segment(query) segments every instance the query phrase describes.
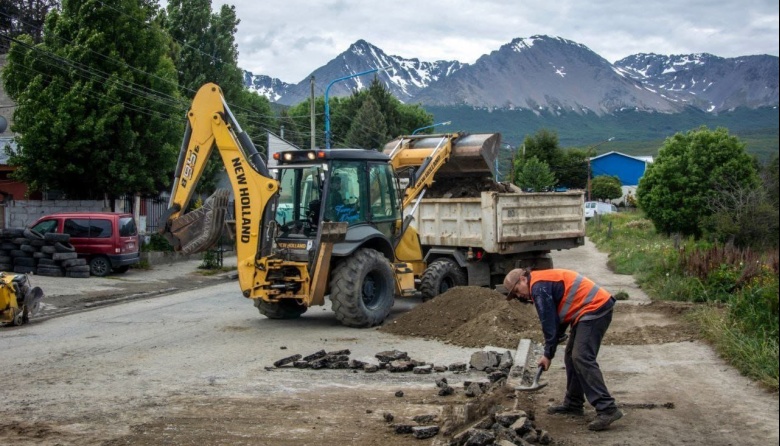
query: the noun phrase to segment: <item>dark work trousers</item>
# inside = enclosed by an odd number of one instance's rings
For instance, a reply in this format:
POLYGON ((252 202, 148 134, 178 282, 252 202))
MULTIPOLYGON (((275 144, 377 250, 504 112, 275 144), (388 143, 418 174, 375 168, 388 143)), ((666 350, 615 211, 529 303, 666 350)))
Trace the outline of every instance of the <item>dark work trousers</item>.
POLYGON ((571 328, 568 342, 566 346, 564 358, 567 380, 567 389, 564 404, 570 407, 583 407, 585 398, 596 409, 597 413, 612 413, 617 407, 605 384, 602 373, 596 360, 603 337, 612 320, 612 311, 596 319, 581 321, 571 328))

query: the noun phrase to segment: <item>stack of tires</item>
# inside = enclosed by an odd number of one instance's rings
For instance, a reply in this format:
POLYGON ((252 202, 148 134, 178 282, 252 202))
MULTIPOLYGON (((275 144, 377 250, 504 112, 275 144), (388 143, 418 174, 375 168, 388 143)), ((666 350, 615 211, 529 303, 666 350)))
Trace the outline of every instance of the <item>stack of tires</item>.
POLYGON ((79 259, 73 246, 69 243, 70 235, 66 234, 53 233, 41 234, 36 231, 26 228, 9 228, 0 230, 0 271, 7 271, 17 273, 31 273, 44 276, 59 277, 88 278, 90 274, 90 269, 85 259, 79 259))

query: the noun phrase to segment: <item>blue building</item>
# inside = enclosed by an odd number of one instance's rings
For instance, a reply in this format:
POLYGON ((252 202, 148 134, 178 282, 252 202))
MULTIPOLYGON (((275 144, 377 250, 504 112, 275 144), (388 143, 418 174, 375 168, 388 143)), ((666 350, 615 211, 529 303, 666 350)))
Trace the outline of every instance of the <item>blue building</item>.
POLYGON ((653 162, 652 156, 644 156, 638 157, 627 155, 616 151, 612 151, 592 158, 590 158, 590 174, 592 178, 604 175, 612 176, 616 176, 620 179, 623 191, 623 197, 612 201, 616 204, 622 202, 628 194, 635 195, 637 185, 644 174, 648 165, 653 162))

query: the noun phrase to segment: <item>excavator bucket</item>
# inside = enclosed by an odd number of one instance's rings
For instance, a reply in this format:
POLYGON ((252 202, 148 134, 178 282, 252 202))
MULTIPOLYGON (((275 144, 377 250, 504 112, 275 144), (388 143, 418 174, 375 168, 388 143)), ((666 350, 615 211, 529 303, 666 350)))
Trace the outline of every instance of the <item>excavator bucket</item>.
POLYGON ((175 240, 176 248, 184 254, 190 254, 204 251, 216 244, 222 232, 229 202, 229 191, 225 189, 219 189, 204 202, 203 206, 186 214, 172 222, 169 231, 175 240))
MULTIPOLYGON (((455 138, 455 143, 451 150, 451 155, 449 161, 442 165, 436 174, 436 178, 455 177, 480 177, 495 176, 495 162, 498 156, 501 140, 501 133, 489 133, 487 134, 462 134, 455 138)), ((407 143, 409 149, 425 149, 432 150, 447 142, 447 135, 404 136, 397 138, 387 143, 384 147, 384 153, 389 154, 401 143, 405 148, 407 143)))

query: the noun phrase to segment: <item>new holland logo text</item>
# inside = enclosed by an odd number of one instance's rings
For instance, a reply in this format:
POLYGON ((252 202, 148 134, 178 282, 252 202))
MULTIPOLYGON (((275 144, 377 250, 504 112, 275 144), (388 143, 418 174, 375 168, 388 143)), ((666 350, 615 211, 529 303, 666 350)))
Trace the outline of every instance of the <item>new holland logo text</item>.
MULTIPOLYGON (((237 198, 240 205, 239 212, 241 223, 240 239, 242 243, 248 243, 250 239, 252 225, 251 204, 251 199, 248 187, 241 187, 237 198)), ((233 166, 236 179, 238 184, 247 186, 247 181, 242 162, 240 158, 235 158, 233 161, 233 166)))
POLYGON ((277 246, 284 249, 306 249, 307 247, 307 243, 293 242, 279 242, 277 246))

